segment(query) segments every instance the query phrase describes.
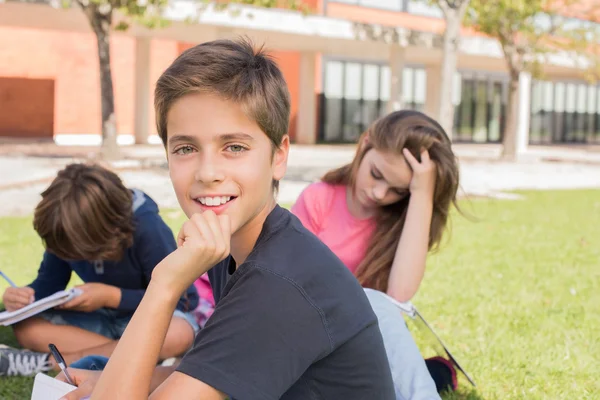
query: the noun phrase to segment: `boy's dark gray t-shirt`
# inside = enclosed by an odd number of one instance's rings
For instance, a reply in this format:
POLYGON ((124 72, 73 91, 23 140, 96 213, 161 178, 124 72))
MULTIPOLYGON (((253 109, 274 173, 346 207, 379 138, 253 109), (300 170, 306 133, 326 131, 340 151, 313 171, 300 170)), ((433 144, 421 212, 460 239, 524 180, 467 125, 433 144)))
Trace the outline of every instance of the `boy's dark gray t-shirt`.
POLYGON ((245 262, 236 270, 232 258, 228 258, 208 272, 217 304, 214 313, 197 336, 193 347, 184 357, 177 370, 198 379, 237 400, 255 399, 259 400, 280 399, 290 400, 327 399, 369 399, 386 400, 395 398, 391 375, 376 317, 361 286, 340 260, 289 211, 277 206, 268 216, 255 246, 245 262))

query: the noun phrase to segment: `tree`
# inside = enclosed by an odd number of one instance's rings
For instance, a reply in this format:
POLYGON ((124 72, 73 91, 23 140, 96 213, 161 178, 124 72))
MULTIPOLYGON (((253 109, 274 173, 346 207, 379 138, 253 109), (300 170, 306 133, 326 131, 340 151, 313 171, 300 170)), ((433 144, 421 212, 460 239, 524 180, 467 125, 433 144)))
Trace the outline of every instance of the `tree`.
MULTIPOLYGON (((131 22, 140 23, 150 28, 167 25, 160 15, 162 8, 167 4, 167 0, 148 0, 144 1, 128 0, 73 0, 84 12, 96 37, 100 76, 101 102, 101 125, 102 139, 101 156, 106 159, 114 159, 118 157, 117 134, 114 94, 110 57, 110 30, 126 30, 131 22), (116 11, 120 12, 125 18, 116 25, 112 24, 116 11)), ((68 1, 62 4, 67 7, 71 5, 68 1)))
POLYGON ((457 61, 460 38, 460 31, 470 0, 437 0, 436 3, 443 13, 446 24, 445 31, 443 37, 443 52, 440 76, 440 91, 435 108, 437 115, 434 116, 447 133, 451 135, 453 130, 454 118, 454 109, 452 98, 453 79, 457 68, 457 61))
MULTIPOLYGON (((522 72, 530 72, 534 76, 539 76, 543 73, 541 66, 548 55, 559 52, 568 53, 575 59, 585 57, 587 65, 583 65, 588 72, 592 71, 589 67, 597 64, 594 60, 598 35, 592 24, 567 17, 572 13, 575 0, 552 1, 544 0, 472 0, 467 22, 479 31, 497 39, 501 45, 509 73, 510 80, 505 129, 503 133, 503 147, 502 158, 513 161, 517 155, 516 134, 519 116, 519 80, 522 72)), ((588 17, 596 14, 597 6, 590 6, 588 10, 582 10, 576 15, 588 17)))
MULTIPOLYGON (((148 28, 157 28, 167 26, 169 22, 161 16, 169 0, 60 0, 63 7, 71 7, 74 2, 80 7, 87 18, 96 37, 100 76, 101 100, 101 125, 102 139, 101 156, 105 159, 114 159, 118 157, 119 151, 117 144, 117 133, 113 83, 111 67, 110 46, 110 33, 114 30, 127 30, 130 25, 134 23, 140 24, 148 28), (118 23, 115 23, 116 12, 121 17, 118 23)), ((287 8, 305 12, 309 10, 298 0, 216 0, 216 9, 224 11, 233 3, 256 6, 266 8, 287 8)), ((199 13, 210 2, 206 0, 197 0, 199 13)), ((56 0, 40 0, 54 5, 56 0)), ((28 2, 39 0, 20 0, 28 2)))

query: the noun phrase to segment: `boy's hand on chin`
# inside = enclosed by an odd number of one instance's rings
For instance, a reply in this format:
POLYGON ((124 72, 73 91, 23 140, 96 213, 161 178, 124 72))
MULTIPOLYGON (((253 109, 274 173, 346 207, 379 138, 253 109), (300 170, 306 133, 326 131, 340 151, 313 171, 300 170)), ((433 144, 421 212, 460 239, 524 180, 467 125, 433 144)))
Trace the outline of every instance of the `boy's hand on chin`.
POLYGON ((229 216, 225 215, 217 215, 212 211, 208 210, 200 214, 195 214, 187 221, 183 225, 178 235, 178 249, 173 252, 160 262, 153 272, 152 281, 171 290, 178 295, 186 289, 199 277, 225 258, 230 254, 231 229, 229 216))

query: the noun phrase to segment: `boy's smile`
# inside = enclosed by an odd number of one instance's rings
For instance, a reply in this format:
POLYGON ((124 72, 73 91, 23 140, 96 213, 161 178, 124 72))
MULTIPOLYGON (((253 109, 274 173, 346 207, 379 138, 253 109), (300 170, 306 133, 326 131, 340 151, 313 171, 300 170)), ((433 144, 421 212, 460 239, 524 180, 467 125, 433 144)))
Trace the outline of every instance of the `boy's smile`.
POLYGON ((218 214, 226 213, 230 217, 232 233, 249 230, 256 224, 259 234, 262 223, 275 204, 272 188, 272 179, 279 180, 285 175, 289 138, 285 137, 280 148, 274 150, 270 139, 253 120, 247 117, 241 104, 223 99, 215 95, 200 93, 190 93, 174 102, 167 115, 167 150, 170 176, 179 202, 186 215, 190 217, 195 213, 201 213, 209 209, 218 214), (256 218, 259 214, 265 218, 256 218))

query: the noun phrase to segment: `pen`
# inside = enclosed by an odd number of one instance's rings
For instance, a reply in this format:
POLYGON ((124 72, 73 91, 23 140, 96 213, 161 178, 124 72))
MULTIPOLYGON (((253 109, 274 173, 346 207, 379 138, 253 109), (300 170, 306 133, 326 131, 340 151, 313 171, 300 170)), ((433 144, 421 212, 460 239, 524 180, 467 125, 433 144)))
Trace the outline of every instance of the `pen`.
POLYGON ((17 287, 17 285, 5 274, 0 270, 0 275, 13 287, 17 287))
POLYGON ((57 348, 54 344, 49 344, 49 347, 50 351, 56 362, 64 374, 69 384, 76 386, 68 373, 66 369, 66 365, 64 359, 61 354, 57 348))

